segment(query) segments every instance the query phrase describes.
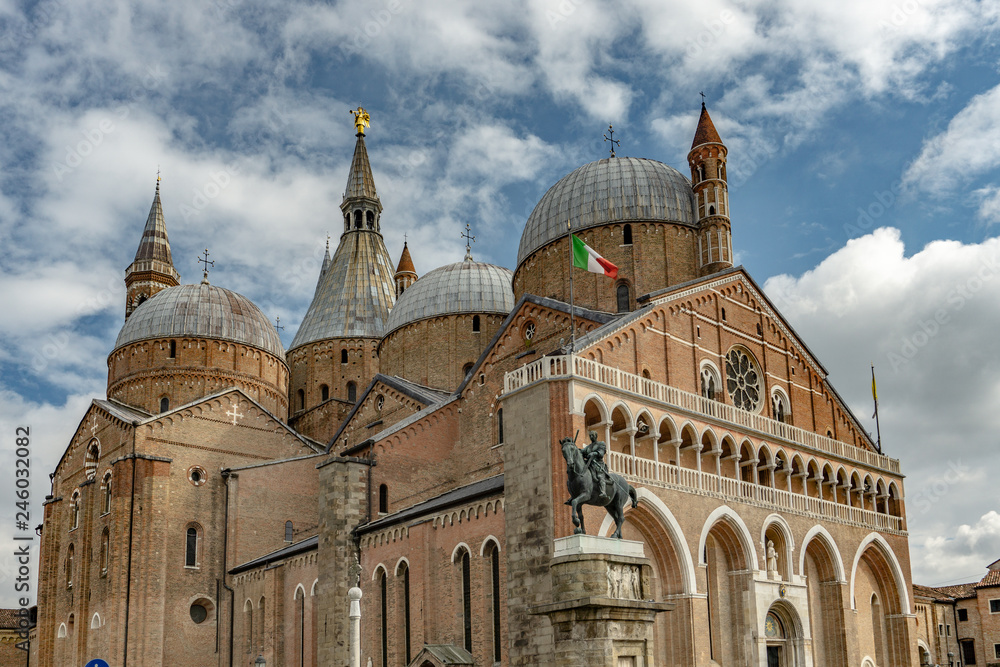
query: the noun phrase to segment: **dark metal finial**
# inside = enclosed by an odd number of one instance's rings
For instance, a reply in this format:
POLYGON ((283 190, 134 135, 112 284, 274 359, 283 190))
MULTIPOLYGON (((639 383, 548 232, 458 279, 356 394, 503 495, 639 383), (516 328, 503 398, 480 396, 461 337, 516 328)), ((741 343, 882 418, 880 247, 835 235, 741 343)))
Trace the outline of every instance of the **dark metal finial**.
POLYGON ((704 92, 700 92, 701 97, 704 99, 702 99, 702 103, 703 109, 705 106, 705 100, 706 96, 704 92))
POLYGON ((615 146, 620 146, 620 141, 613 138, 614 131, 613 130, 613 126, 609 124, 609 130, 610 138, 607 134, 603 135, 605 142, 611 142, 612 145, 610 151, 611 157, 616 157, 615 146))
POLYGON ((208 260, 210 254, 207 247, 204 252, 204 257, 199 256, 197 261, 204 264, 203 284, 208 284, 208 277, 209 267, 212 266, 214 267, 214 261, 208 260))
POLYGON ((467 260, 472 260, 471 249, 471 242, 475 242, 475 236, 471 235, 471 228, 469 223, 466 223, 466 231, 460 235, 467 240, 467 250, 465 258, 467 260))
POLYGON ((280 325, 280 317, 279 315, 276 319, 275 325, 275 329, 279 331, 284 329, 284 327, 280 325))

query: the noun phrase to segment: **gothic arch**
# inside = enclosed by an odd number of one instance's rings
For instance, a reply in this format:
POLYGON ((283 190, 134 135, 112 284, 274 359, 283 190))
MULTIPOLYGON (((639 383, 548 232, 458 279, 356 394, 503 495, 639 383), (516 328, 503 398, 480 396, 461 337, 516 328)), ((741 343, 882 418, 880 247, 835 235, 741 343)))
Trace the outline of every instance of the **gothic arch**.
POLYGON ((411 566, 407 558, 405 557, 400 557, 395 566, 394 571, 396 577, 400 576, 401 568, 404 564, 408 568, 411 566))
POLYGON ((806 534, 803 539, 800 550, 799 563, 799 570, 800 574, 804 573, 806 552, 812 540, 815 539, 822 543, 829 553, 831 563, 837 581, 842 582, 846 582, 846 576, 843 562, 841 558, 840 551, 835 540, 825 527, 818 525, 814 525, 806 534))
MULTIPOLYGON (((789 525, 784 517, 776 513, 772 513, 764 519, 761 529, 761 545, 766 557, 767 533, 772 526, 780 533, 784 543, 783 548, 778 544, 775 545, 778 549, 783 561, 787 564, 787 572, 789 580, 794 573, 792 565, 794 562, 793 555, 795 546, 792 531, 789 525)), ((802 573, 800 568, 799 574, 802 573)))
POLYGON ((386 566, 380 562, 373 568, 372 577, 371 579, 373 582, 377 580, 380 571, 388 577, 388 572, 386 566))
POLYGON ((895 604, 890 604, 890 599, 886 599, 887 613, 894 614, 911 614, 906 583, 898 559, 887 541, 880 534, 872 532, 864 538, 858 548, 853 561, 850 583, 850 589, 852 610, 856 610, 855 591, 855 586, 858 564, 869 548, 874 549, 885 561, 893 580, 898 598, 899 607, 897 610, 895 604))
POLYGON ((492 543, 496 545, 497 551, 499 552, 501 551, 500 542, 494 535, 490 534, 484 540, 479 551, 481 557, 485 556, 487 551, 488 545, 492 543))
POLYGON ((720 506, 709 515, 704 524, 699 541, 698 554, 698 565, 705 565, 704 555, 706 542, 709 534, 718 522, 723 522, 731 528, 737 540, 742 551, 743 559, 746 569, 760 570, 753 538, 744 521, 733 509, 727 506, 720 506))
MULTIPOLYGON (((648 506, 649 513, 655 517, 669 538, 680 561, 680 570, 682 585, 682 593, 687 594, 696 594, 696 578, 694 564, 689 551, 686 538, 680 525, 668 507, 661 499, 648 489, 644 487, 636 488, 637 499, 641 503, 640 507, 648 506)), ((607 514, 598 532, 598 536, 609 536, 614 526, 614 520, 607 514)), ((634 510, 628 509, 626 513, 626 519, 634 510)))
POLYGON ((472 551, 467 544, 463 542, 459 542, 455 547, 451 556, 451 562, 454 564, 458 562, 458 559, 460 559, 464 550, 471 554, 472 551))

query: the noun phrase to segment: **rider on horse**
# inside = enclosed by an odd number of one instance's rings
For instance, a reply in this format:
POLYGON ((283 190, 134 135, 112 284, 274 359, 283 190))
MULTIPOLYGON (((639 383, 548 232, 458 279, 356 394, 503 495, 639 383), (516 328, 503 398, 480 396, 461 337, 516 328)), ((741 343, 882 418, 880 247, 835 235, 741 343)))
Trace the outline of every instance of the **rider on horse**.
POLYGON ((610 481, 609 471, 604 461, 604 457, 607 451, 606 443, 602 441, 597 441, 597 431, 589 431, 590 444, 585 447, 583 451, 583 457, 589 468, 598 487, 598 492, 601 497, 607 497, 607 482, 610 481))

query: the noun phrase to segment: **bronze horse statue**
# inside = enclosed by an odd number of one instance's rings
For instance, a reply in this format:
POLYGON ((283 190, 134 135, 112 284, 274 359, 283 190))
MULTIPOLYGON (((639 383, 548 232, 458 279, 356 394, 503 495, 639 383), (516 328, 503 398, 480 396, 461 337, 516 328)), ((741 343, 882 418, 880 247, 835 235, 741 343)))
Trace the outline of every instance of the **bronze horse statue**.
POLYGON ((581 450, 576 444, 574 439, 566 437, 560 441, 562 452, 567 464, 567 487, 571 497, 566 504, 571 506, 572 520, 575 527, 574 534, 585 534, 584 517, 579 505, 586 504, 605 507, 615 523, 616 528, 611 537, 621 539, 621 529, 624 518, 624 506, 630 501, 634 509, 638 501, 635 489, 621 476, 608 471, 609 487, 604 495, 600 493, 598 480, 594 480, 594 473, 588 465, 581 450))

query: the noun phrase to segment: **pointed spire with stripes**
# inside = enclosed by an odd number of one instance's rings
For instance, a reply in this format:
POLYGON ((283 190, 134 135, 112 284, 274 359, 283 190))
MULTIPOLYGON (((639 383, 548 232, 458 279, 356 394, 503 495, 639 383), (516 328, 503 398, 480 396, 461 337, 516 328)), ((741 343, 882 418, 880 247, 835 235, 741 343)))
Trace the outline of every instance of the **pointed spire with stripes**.
POLYGON ((166 229, 160 196, 160 178, 158 174, 154 197, 133 262, 126 270, 125 280, 127 291, 127 298, 125 315, 126 320, 138 306, 161 290, 179 284, 180 277, 172 263, 171 249, 166 229))

